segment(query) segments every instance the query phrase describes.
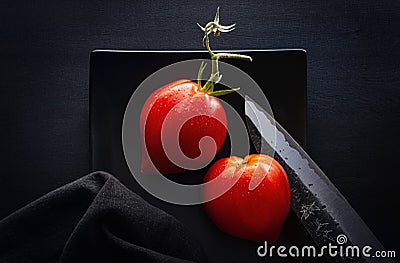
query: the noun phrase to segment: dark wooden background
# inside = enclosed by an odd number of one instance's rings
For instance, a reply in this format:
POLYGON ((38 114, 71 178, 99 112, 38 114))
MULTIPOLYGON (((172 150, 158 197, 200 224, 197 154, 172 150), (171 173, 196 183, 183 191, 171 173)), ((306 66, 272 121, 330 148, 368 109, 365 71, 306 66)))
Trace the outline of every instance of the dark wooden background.
POLYGON ((201 33, 195 23, 205 24, 213 17, 216 6, 221 6, 221 23, 237 23, 237 30, 213 42, 213 48, 220 49, 305 48, 308 53, 308 145, 309 153, 348 199, 388 249, 398 249, 400 230, 398 224, 399 192, 400 119, 400 0, 373 1, 354 1, 348 0, 326 1, 306 0, 234 1, 139 1, 125 0, 107 1, 103 0, 69 1, 21 1, 1 0, 0 5, 0 134, 1 156, 0 195, 0 219, 45 193, 86 174, 89 170, 89 147, 88 76, 90 51, 97 48, 124 49, 201 49, 201 33))

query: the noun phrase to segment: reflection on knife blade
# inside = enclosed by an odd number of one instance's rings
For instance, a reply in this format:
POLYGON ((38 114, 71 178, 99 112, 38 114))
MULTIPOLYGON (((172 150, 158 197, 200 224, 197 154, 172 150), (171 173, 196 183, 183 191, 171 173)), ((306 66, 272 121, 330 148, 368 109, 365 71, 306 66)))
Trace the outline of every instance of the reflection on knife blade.
MULTIPOLYGON (((267 154, 275 151, 275 157, 282 165, 286 171, 290 182, 292 195, 291 206, 315 242, 319 247, 331 245, 356 246, 361 250, 366 246, 372 247, 372 251, 384 251, 383 246, 339 191, 308 155, 279 123, 250 98, 246 95, 245 102, 245 114, 250 136, 258 152, 267 154), (347 238, 345 243, 339 240, 338 236, 347 238)), ((337 262, 394 262, 390 259, 379 259, 371 257, 364 257, 360 251, 360 257, 328 257, 328 261, 337 262)))

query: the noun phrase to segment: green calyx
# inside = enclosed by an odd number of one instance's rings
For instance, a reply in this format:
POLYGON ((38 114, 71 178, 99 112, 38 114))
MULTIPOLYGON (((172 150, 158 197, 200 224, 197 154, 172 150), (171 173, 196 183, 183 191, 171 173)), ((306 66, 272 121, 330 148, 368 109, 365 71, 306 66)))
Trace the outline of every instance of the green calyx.
POLYGON ((207 49, 211 57, 212 63, 212 69, 211 74, 207 82, 202 86, 201 80, 203 72, 206 66, 206 63, 202 62, 199 69, 198 74, 198 83, 200 90, 209 94, 213 96, 220 96, 225 95, 231 93, 240 89, 240 88, 231 89, 214 91, 214 86, 222 79, 222 75, 219 73, 218 64, 219 59, 226 59, 224 58, 233 59, 237 59, 249 61, 253 61, 250 56, 230 53, 214 53, 211 49, 209 43, 209 34, 214 32, 214 36, 219 36, 221 32, 232 32, 235 28, 235 24, 224 26, 219 24, 219 8, 218 6, 214 20, 206 24, 206 26, 204 27, 197 23, 198 26, 204 31, 203 44, 207 49))

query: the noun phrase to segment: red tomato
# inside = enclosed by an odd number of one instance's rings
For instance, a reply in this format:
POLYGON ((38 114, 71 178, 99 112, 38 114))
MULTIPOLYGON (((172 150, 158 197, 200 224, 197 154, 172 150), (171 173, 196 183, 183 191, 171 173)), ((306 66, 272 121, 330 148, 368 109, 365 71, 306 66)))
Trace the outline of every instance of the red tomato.
POLYGON ((218 160, 209 170, 205 177, 204 181, 208 182, 217 177, 221 177, 219 183, 213 186, 206 186, 203 190, 203 195, 206 199, 232 180, 238 180, 228 191, 219 197, 209 202, 205 203, 205 208, 207 213, 213 222, 223 231, 234 236, 248 240, 275 242, 279 236, 290 207, 290 188, 286 173, 280 164, 270 156, 259 154, 255 154, 247 156, 243 159, 235 156, 218 160), (254 190, 249 190, 249 182, 253 177, 263 178, 260 184, 254 190))
POLYGON ((180 160, 179 155, 180 151, 187 157, 192 159, 197 158, 191 165, 192 169, 197 169, 212 160, 221 147, 226 137, 226 129, 227 123, 225 110, 219 100, 205 92, 201 91, 197 83, 187 80, 178 80, 162 87, 153 92, 146 101, 142 110, 140 118, 140 128, 143 146, 146 146, 147 152, 142 146, 142 163, 141 168, 143 173, 150 174, 156 173, 151 163, 152 162, 159 172, 165 174, 178 173, 186 170, 174 164, 170 159, 171 154, 177 158, 172 160, 180 160), (199 143, 203 137, 210 137, 215 141, 211 144, 205 144, 202 153, 199 147, 199 143), (172 142, 177 141, 176 145, 168 148, 168 157, 164 147, 168 143, 172 142), (163 128, 163 141, 161 134, 163 128))

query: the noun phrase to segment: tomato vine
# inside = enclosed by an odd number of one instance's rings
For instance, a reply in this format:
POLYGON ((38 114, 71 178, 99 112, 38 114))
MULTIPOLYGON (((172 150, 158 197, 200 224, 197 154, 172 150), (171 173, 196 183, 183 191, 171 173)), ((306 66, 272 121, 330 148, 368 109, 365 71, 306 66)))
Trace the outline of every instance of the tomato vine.
POLYGON ((219 8, 218 6, 214 20, 209 22, 203 28, 198 22, 197 24, 204 32, 203 43, 211 57, 212 63, 211 75, 203 87, 201 84, 201 80, 203 72, 207 64, 203 61, 200 66, 198 74, 198 84, 201 91, 206 92, 210 95, 214 96, 218 96, 225 95, 231 93, 240 89, 240 88, 229 89, 225 90, 220 90, 214 91, 215 84, 217 84, 222 79, 222 75, 219 71, 218 62, 221 59, 237 59, 249 61, 253 61, 252 60, 251 56, 238 54, 222 52, 223 53, 214 53, 210 47, 210 43, 209 34, 213 33, 217 38, 221 32, 232 32, 235 28, 236 24, 224 26, 219 23, 219 8))

